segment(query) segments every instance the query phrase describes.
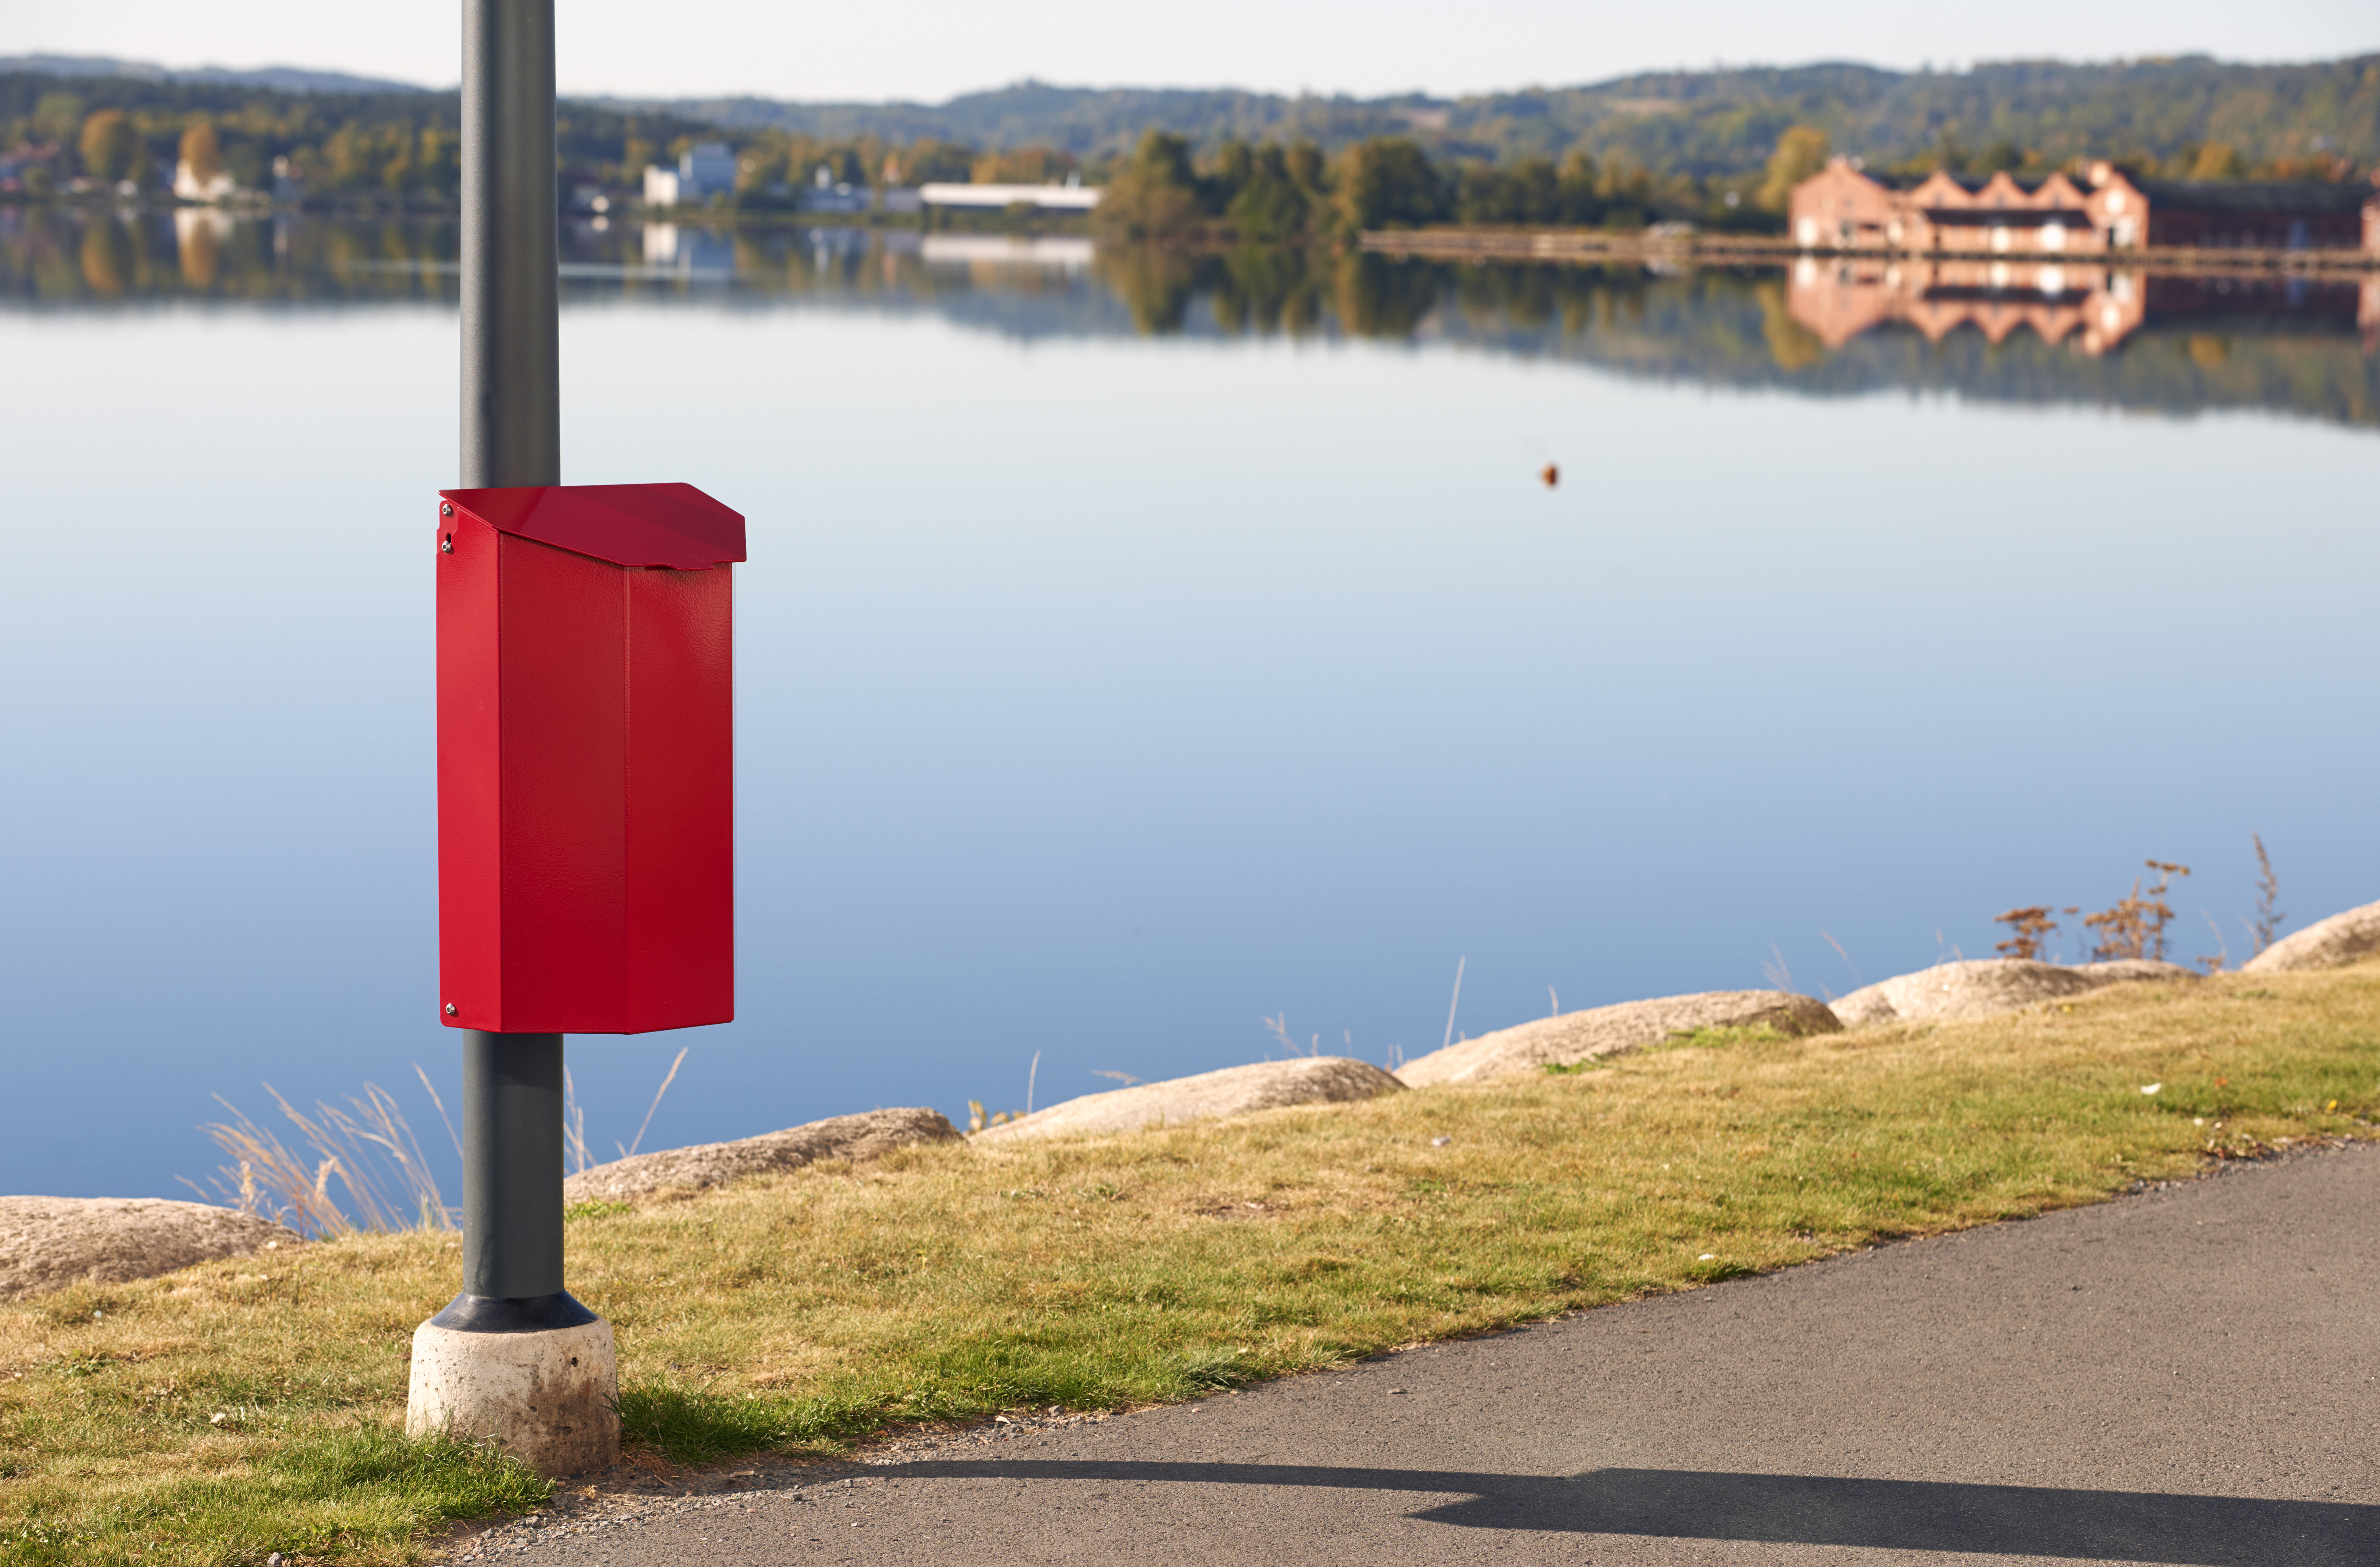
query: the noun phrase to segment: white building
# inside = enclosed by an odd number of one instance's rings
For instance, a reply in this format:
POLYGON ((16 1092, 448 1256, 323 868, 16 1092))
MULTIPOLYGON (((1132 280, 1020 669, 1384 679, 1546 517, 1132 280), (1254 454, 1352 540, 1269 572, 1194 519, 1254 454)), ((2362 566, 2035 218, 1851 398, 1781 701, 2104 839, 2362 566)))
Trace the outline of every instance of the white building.
POLYGON ((682 155, 675 169, 649 164, 644 172, 644 200, 650 205, 672 206, 702 202, 716 194, 733 193, 738 166, 735 156, 724 142, 699 143, 682 155))
POLYGON ((220 171, 204 180, 198 178, 188 160, 178 160, 173 185, 173 194, 180 200, 200 202, 219 202, 234 194, 236 188, 233 178, 228 173, 220 171))
POLYGON ((953 183, 924 183, 917 191, 925 206, 1004 210, 1018 203, 1042 210, 1087 212, 1097 206, 1104 188, 1085 187, 1078 183, 1038 185, 953 183))

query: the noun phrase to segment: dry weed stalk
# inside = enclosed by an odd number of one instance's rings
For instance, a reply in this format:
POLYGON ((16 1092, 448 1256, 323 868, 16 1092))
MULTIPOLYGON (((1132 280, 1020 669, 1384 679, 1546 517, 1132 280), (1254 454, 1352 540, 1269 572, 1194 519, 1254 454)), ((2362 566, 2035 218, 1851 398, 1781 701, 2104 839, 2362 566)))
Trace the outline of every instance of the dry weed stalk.
POLYGON ((1830 933, 1821 930, 1821 936, 1838 954, 1845 963, 1853 978, 1855 987, 1863 984, 1856 966, 1850 958, 1847 950, 1830 933))
POLYGON ((222 1167, 212 1184, 225 1204, 278 1221, 312 1235, 455 1227, 456 1216, 446 1207, 414 1136, 391 1094, 369 1082, 361 1098, 348 1096, 346 1110, 319 1101, 313 1117, 298 1111, 267 1083, 264 1087, 287 1119, 298 1127, 311 1153, 296 1152, 227 1100, 216 1096, 234 1120, 201 1127, 234 1163, 222 1167), (344 1201, 332 1191, 334 1175, 346 1195, 344 1201))
POLYGON ((1293 1058, 1301 1056, 1319 1057, 1319 1034, 1315 1033, 1307 1046, 1301 1047, 1286 1030, 1285 1010, 1277 1016, 1268 1016, 1260 1019, 1288 1055, 1293 1058))
POLYGON ((2153 859, 2143 862, 2160 876, 2143 898, 2139 877, 2127 896, 2107 910, 2084 917, 2083 924, 2100 935, 2092 955, 2095 961, 2166 960, 2168 946, 2166 931, 2174 912, 2165 901, 2172 877, 2191 874, 2189 867, 2153 859))
POLYGON ((2279 928, 2289 916, 2277 908, 2277 879, 2259 833, 2251 832, 2259 868, 2257 912, 2252 929, 2255 943, 2254 954, 2262 954, 2277 938, 2279 928))
POLYGON ((2023 960, 2039 960, 2046 937, 2060 929, 2048 905, 2033 905, 2009 910, 1994 917, 1996 922, 2010 925, 2011 933, 2010 939, 1997 943, 1995 950, 2009 957, 2023 960))
POLYGON ((566 1150, 573 1164, 573 1173, 584 1173, 589 1163, 585 1139, 585 1118, 584 1106, 576 1097, 574 1082, 566 1065, 564 1070, 565 1094, 564 1132, 566 1150))
POLYGON ((641 1147, 641 1140, 667 1090, 691 1047, 684 1047, 677 1054, 659 1088, 633 1142, 624 1146, 615 1141, 615 1146, 624 1159, 631 1156, 641 1147))
POLYGON ((2211 975, 2222 972, 2228 965, 2228 947, 2224 941, 2219 926, 2209 912, 2201 911, 2216 941, 2217 948, 2216 954, 2199 957, 2196 961, 2205 973, 2211 975))

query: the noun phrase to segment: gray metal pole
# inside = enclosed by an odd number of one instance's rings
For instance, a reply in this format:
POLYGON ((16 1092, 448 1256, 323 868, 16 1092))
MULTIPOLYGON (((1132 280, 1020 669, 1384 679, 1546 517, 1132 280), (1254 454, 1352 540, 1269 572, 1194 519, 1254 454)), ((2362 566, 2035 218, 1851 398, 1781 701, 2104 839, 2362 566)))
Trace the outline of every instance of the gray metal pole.
POLYGON ((561 1034, 504 1034, 466 1030, 463 1105, 464 1183, 464 1293, 474 1296, 514 1300, 556 1294, 564 1290, 564 1209, 563 1038, 561 1034))
POLYGON ((463 357, 461 483, 465 488, 559 484, 557 249, 553 0, 464 0, 461 281, 463 357))
MULTIPOLYGON (((465 0, 461 238, 462 370, 461 484, 467 488, 559 484, 557 249, 553 0, 465 0)), ((536 1330, 592 1318, 563 1294, 563 1037, 558 1034, 504 1035, 468 1030, 464 1048, 464 1296, 438 1321, 492 1330, 536 1330), (475 1306, 470 1298, 511 1306, 475 1306)))

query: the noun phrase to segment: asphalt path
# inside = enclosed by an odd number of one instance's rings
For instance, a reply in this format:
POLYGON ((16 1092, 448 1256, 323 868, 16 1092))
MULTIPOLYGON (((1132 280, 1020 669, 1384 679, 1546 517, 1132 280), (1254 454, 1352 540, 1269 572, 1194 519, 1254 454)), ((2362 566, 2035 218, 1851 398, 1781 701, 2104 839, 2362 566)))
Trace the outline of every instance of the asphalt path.
POLYGON ((635 1522, 557 1528, 503 1558, 530 1567, 742 1567, 762 1563, 1636 1563, 2106 1562, 2380 1564, 2380 1148, 2290 1158, 2036 1220, 1914 1242, 1130 1416, 901 1452, 877 1464, 771 1471, 752 1488, 635 1522))

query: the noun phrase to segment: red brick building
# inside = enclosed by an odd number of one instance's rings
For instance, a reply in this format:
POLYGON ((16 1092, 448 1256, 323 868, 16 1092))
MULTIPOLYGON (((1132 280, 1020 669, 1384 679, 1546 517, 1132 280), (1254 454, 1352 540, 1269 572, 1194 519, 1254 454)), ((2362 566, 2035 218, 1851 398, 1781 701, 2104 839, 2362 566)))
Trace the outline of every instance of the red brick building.
POLYGON ((2026 184, 2004 171, 1976 181, 1937 171, 1914 183, 1869 176, 1856 160, 1839 158, 1793 189, 1788 213, 1790 237, 1803 249, 2002 255, 2033 258, 2155 248, 2380 250, 2380 197, 2368 183, 2151 180, 2106 163, 2094 164, 2082 186, 2060 173, 2026 184))

